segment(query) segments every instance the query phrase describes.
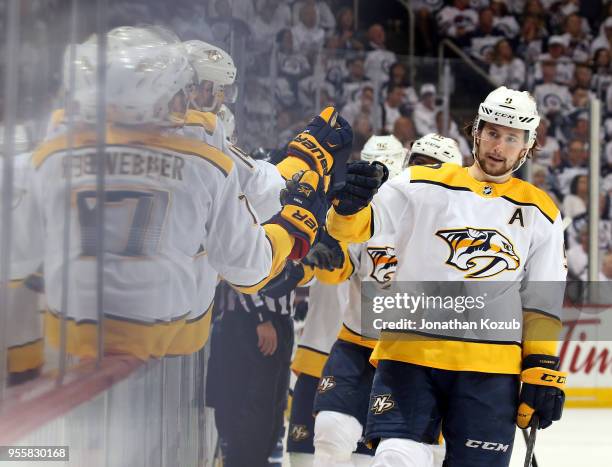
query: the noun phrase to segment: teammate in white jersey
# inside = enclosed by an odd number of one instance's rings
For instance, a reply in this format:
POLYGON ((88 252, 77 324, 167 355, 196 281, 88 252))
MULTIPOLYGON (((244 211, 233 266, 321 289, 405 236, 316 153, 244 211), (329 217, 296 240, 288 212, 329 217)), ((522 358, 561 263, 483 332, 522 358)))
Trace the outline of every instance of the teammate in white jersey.
MULTIPOLYGON (((326 279, 335 283, 343 281, 348 276, 348 298, 342 307, 343 324, 323 372, 314 408, 316 413, 315 434, 315 466, 348 466, 369 465, 371 458, 351 455, 363 435, 367 414, 374 367, 368 362, 379 334, 369 334, 362 326, 361 295, 362 283, 366 282, 377 288, 387 288, 394 276, 397 265, 393 235, 382 234, 374 236, 365 243, 349 245, 347 261, 341 267, 326 275, 326 279)), ((401 143, 393 136, 374 136, 369 139, 361 153, 362 164, 377 161, 385 164, 389 172, 389 178, 393 179, 401 173, 405 166, 447 163, 461 165, 462 157, 456 142, 451 139, 433 133, 424 136, 413 143, 408 157, 401 143)), ((373 451, 368 452, 361 453, 373 455, 373 451)))
MULTIPOLYGON (((97 51, 95 39, 77 47, 75 100, 78 111, 71 158, 67 157, 67 137, 61 135, 42 144, 33 154, 32 161, 36 171, 34 191, 45 224, 45 251, 44 266, 49 308, 46 318, 47 337, 52 344, 58 344, 63 261, 62 254, 63 218, 71 216, 70 262, 68 304, 65 310, 68 320, 67 350, 78 356, 96 356, 96 254, 101 229, 104 233, 104 281, 105 345, 109 351, 130 353, 142 358, 172 354, 187 354, 199 349, 206 339, 204 319, 187 320, 197 291, 193 261, 201 246, 215 272, 211 284, 219 274, 241 291, 252 292, 262 287, 283 268, 287 257, 299 258, 306 254, 315 237, 318 221, 324 202, 317 172, 305 171, 287 185, 281 212, 262 227, 241 194, 233 162, 226 155, 204 143, 172 134, 164 129, 183 122, 193 76, 187 57, 180 46, 172 44, 149 47, 127 46, 109 36, 107 59, 107 116, 111 123, 106 129, 105 224, 100 230, 96 225, 96 178, 98 157, 95 144, 96 98, 95 74, 97 51), (72 204, 69 213, 63 210, 67 175, 71 177, 72 204)), ((319 147, 330 169, 333 164, 331 153, 319 147)))
MULTIPOLYGON (((428 281, 456 281, 452 284, 435 283, 443 292, 456 287, 472 297, 476 290, 492 292, 484 301, 485 317, 472 308, 457 332, 448 324, 410 326, 400 320, 398 327, 384 329, 370 359, 376 366, 366 430, 366 439, 378 445, 373 465, 432 466, 431 443, 435 442, 441 425, 447 448, 445 466, 509 465, 516 424, 524 428, 537 418, 542 429, 560 419, 564 398, 565 373, 560 372, 556 351, 566 273, 561 215, 546 193, 512 176, 533 150, 539 118, 534 99, 527 93, 501 87, 492 92, 480 106, 473 127, 475 164, 466 169, 447 164, 436 167, 412 167, 382 187, 370 204, 368 200, 382 183, 375 168, 362 168, 341 193, 326 221, 330 234, 342 241, 361 242, 378 235, 393 236, 398 263, 395 278, 398 292, 411 292, 407 286, 424 288, 428 281), (496 333, 477 321, 478 315, 512 325, 505 331, 496 333), (552 282, 553 290, 544 281, 552 282)), ((456 316, 460 309, 451 305, 449 313, 456 316)))

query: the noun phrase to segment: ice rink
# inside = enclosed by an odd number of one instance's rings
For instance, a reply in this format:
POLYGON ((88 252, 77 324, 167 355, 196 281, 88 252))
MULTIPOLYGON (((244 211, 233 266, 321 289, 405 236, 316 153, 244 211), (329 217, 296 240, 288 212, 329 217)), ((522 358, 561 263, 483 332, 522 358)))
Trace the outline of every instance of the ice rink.
MULTIPOLYGON (((563 419, 549 428, 538 432, 535 451, 538 467, 608 467, 612 465, 612 409, 565 409, 563 419)), ((524 467, 525 445, 522 434, 517 430, 511 463, 509 467, 524 467)), ((282 467, 291 467, 287 455, 282 467)))
MULTIPOLYGON (((535 451, 539 467, 609 467, 612 463, 612 409, 565 409, 562 420, 549 428, 538 432, 535 451)), ((525 445, 521 434, 517 431, 513 453, 511 467, 520 467, 524 465, 525 445)))

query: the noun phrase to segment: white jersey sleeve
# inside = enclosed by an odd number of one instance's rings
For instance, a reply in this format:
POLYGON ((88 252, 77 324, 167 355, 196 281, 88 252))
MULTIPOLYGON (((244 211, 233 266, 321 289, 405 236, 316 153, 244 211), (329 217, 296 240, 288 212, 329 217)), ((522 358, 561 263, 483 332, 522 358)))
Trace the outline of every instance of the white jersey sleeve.
POLYGON ((228 144, 224 152, 231 157, 234 162, 237 173, 242 190, 252 204, 258 216, 261 221, 266 221, 281 209, 279 194, 281 190, 285 187, 285 181, 275 166, 269 162, 253 159, 241 149, 234 145, 228 144))
POLYGON ((523 309, 561 318, 561 314, 567 273, 567 264, 564 241, 562 219, 559 213, 552 224, 544 219, 538 219, 541 225, 537 227, 530 250, 530 254, 525 265, 525 274, 522 281, 521 298, 523 309))
POLYGON ((395 235, 398 221, 403 217, 403 213, 408 200, 408 196, 402 187, 410 183, 410 169, 405 169, 402 173, 383 185, 380 190, 375 196, 371 204, 373 215, 372 219, 373 223, 373 236, 389 236, 393 237, 395 235))
MULTIPOLYGON (((13 186, 12 207, 11 262, 10 275, 12 280, 23 279, 35 272, 42 263, 44 251, 44 240, 41 213, 35 200, 33 190, 33 168, 31 164, 31 153, 25 153, 15 157, 13 161, 13 186)), ((3 165, 0 165, 0 180, 2 179, 3 165)), ((4 192, 0 190, 0 201, 4 192)))

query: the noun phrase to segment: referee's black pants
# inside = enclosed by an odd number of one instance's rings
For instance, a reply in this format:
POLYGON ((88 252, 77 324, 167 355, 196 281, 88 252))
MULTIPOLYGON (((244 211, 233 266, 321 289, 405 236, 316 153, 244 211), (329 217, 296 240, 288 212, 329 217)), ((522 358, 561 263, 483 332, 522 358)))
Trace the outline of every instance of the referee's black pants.
POLYGON ((212 350, 211 359, 215 362, 210 367, 208 378, 208 390, 214 393, 215 421, 221 439, 225 467, 263 467, 268 465, 268 457, 275 446, 281 433, 289 384, 291 356, 294 338, 293 319, 288 315, 274 315, 271 320, 277 332, 278 345, 274 355, 264 357, 259 350, 256 329, 257 324, 249 314, 240 309, 225 312, 217 330, 212 350))

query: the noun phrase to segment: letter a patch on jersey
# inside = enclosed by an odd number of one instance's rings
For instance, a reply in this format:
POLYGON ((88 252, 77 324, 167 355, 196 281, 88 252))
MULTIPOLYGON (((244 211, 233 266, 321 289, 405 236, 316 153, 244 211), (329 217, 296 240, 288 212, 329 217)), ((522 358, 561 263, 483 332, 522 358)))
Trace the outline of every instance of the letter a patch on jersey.
POLYGON ((495 229, 479 229, 467 227, 463 228, 437 231, 435 235, 445 240, 450 249, 450 253, 446 264, 466 272, 464 277, 468 279, 477 278, 486 278, 494 276, 508 270, 517 270, 521 264, 520 259, 516 253, 512 241, 495 229))
POLYGON ((395 403, 390 394, 380 395, 374 396, 374 400, 370 409, 373 414, 379 415, 390 410, 395 407, 395 403))
POLYGON ((388 283, 392 278, 397 268, 397 260, 394 248, 386 246, 381 247, 368 247, 367 250, 369 256, 372 261, 372 267, 370 277, 371 277, 381 284, 388 283))
POLYGON ((508 223, 510 225, 511 225, 518 221, 520 223, 521 227, 524 227, 524 222, 522 210, 521 208, 517 208, 510 219, 508 223))

